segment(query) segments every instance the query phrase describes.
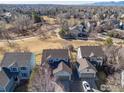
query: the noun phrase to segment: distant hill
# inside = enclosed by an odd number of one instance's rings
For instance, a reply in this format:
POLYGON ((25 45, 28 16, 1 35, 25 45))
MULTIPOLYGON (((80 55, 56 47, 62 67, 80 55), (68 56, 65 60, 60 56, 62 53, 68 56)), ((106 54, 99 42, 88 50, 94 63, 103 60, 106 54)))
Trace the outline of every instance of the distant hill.
POLYGON ((113 2, 99 2, 93 3, 93 5, 100 6, 123 6, 124 8, 124 1, 120 1, 116 2, 112 1, 113 2))

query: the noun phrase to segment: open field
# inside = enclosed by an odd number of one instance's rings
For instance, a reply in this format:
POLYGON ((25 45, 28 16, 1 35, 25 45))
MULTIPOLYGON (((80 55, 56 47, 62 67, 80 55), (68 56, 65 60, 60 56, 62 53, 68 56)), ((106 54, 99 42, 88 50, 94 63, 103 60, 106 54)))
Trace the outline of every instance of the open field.
MULTIPOLYGON (((49 32, 48 34, 47 32, 47 38, 45 39, 39 39, 39 36, 32 37, 28 38, 26 38, 19 40, 13 40, 14 43, 18 44, 20 48, 26 48, 32 52, 34 52, 36 55, 36 60, 37 64, 40 64, 41 58, 41 54, 44 48, 45 49, 52 49, 63 48, 64 46, 72 44, 75 48, 76 48, 80 46, 89 45, 94 45, 103 44, 100 42, 95 41, 87 40, 89 41, 79 40, 66 40, 59 38, 56 34, 56 33, 49 32)), ((14 51, 14 48, 9 48, 11 47, 7 46, 6 41, 1 41, 0 43, 0 47, 2 47, 6 49, 8 50, 6 51, 14 51)), ((2 59, 2 55, 0 58, 2 59)))

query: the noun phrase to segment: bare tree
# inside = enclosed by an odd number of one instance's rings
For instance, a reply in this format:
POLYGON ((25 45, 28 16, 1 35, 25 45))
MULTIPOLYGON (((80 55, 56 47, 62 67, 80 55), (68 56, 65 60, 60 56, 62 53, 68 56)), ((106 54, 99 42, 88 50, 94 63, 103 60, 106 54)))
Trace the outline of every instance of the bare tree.
POLYGON ((45 64, 41 64, 43 65, 37 68, 37 71, 34 72, 34 74, 32 74, 30 81, 29 88, 28 86, 28 91, 33 92, 54 92, 55 91, 55 87, 56 83, 53 81, 56 79, 52 79, 51 74, 51 68, 50 70, 49 65, 44 63, 45 64))
POLYGON ((11 38, 6 28, 6 24, 3 22, 1 22, 0 25, 0 37, 1 39, 5 39, 10 46, 11 44, 11 42, 9 41, 11 38))
POLYGON ((107 64, 117 64, 117 57, 119 56, 118 53, 118 52, 121 47, 120 45, 120 47, 114 46, 106 46, 104 49, 105 53, 107 57, 107 64))
POLYGON ((31 28, 31 27, 33 23, 33 22, 30 17, 26 15, 20 15, 22 14, 18 15, 18 16, 15 21, 14 24, 16 28, 17 33, 24 35, 28 34, 28 33, 27 29, 31 28))

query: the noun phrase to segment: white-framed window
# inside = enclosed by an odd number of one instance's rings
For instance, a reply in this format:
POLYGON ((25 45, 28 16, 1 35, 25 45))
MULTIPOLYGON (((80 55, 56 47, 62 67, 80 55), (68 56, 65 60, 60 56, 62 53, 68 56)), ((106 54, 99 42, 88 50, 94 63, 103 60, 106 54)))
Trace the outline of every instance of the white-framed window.
POLYGON ((97 57, 97 60, 102 60, 102 57, 97 57))
POLYGON ((16 67, 11 67, 11 72, 18 72, 18 68, 16 67))
POLYGON ((28 77, 28 75, 29 74, 25 73, 20 74, 23 76, 21 77, 28 77))

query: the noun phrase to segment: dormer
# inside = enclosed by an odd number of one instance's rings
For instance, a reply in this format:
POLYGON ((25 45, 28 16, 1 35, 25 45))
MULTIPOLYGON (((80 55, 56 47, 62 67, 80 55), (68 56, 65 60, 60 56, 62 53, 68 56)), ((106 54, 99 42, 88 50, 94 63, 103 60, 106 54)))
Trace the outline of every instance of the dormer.
POLYGON ((18 66, 17 62, 13 62, 9 67, 10 71, 13 72, 18 72, 18 66))

